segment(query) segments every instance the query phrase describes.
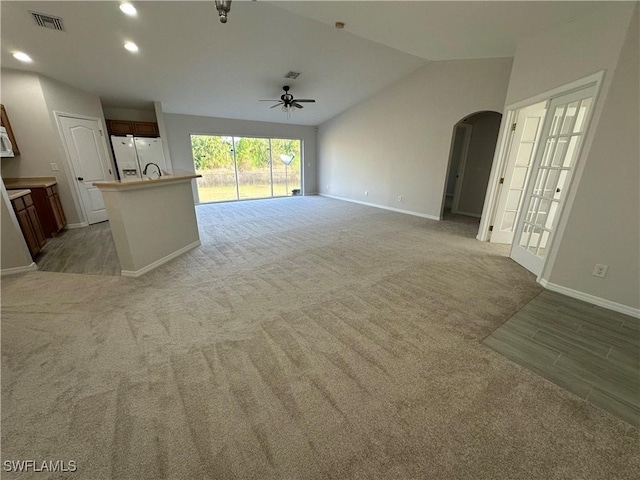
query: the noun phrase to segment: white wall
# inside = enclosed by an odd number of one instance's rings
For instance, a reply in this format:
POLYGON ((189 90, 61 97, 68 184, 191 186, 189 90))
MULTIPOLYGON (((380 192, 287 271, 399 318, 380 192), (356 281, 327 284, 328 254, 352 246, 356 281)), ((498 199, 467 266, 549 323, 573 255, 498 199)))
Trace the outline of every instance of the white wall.
POLYGON ((577 161, 576 172, 547 262, 541 278, 568 292, 574 291, 628 307, 637 308, 639 303, 638 222, 638 191, 640 187, 638 177, 638 75, 632 71, 638 66, 637 39, 637 2, 613 2, 594 13, 520 43, 517 48, 506 104, 519 102, 603 70, 605 75, 583 150, 577 161), (596 262, 611 266, 607 279, 598 279, 591 275, 596 262), (625 57, 616 70, 626 38, 625 57), (634 28, 629 30, 630 21, 635 15, 634 28), (635 57, 629 45, 635 41, 635 57), (618 218, 618 212, 624 212, 623 218, 618 218))
POLYGON ((1 165, 3 178, 14 177, 55 177, 58 183, 58 189, 63 208, 69 224, 77 224, 85 221, 73 187, 70 182, 73 177, 69 169, 61 138, 56 124, 54 111, 90 116, 99 118, 105 128, 102 107, 98 97, 76 89, 51 79, 30 72, 2 69, 2 83, 1 88, 2 102, 5 106, 22 155, 11 159, 2 159, 1 165), (58 163, 59 171, 52 171, 50 163, 58 163))
MULTIPOLYGON (((240 120, 163 113, 172 166, 175 171, 195 172, 192 155, 190 134, 233 135, 263 137, 302 139, 304 164, 303 169, 303 188, 306 195, 317 193, 316 127, 240 120)), ((197 199, 196 191, 193 197, 197 199)))
MULTIPOLYGON (((522 42, 517 45, 506 101, 507 105, 521 101, 584 77, 603 69, 613 72, 627 29, 633 8, 637 2, 612 2, 605 7, 585 17, 564 25, 522 42)), ((604 83, 606 87, 611 78, 607 77, 604 83)))
POLYGON ((550 282, 630 307, 640 308, 640 145, 639 141, 640 123, 640 75, 639 70, 640 46, 638 7, 635 14, 615 72, 608 72, 612 77, 612 83, 603 108, 588 156, 584 161, 585 166, 550 277, 550 282), (595 263, 610 265, 605 279, 591 276, 595 263))
POLYGON ((512 59, 493 59, 433 62, 320 126, 318 138, 320 193, 407 211, 439 219, 443 200, 453 128, 463 118, 479 111, 489 110, 503 112, 512 59))
POLYGON ((471 137, 458 205, 458 211, 462 213, 471 214, 479 217, 481 215, 494 156, 502 115, 495 112, 483 112, 469 117, 465 122, 472 125, 471 137))

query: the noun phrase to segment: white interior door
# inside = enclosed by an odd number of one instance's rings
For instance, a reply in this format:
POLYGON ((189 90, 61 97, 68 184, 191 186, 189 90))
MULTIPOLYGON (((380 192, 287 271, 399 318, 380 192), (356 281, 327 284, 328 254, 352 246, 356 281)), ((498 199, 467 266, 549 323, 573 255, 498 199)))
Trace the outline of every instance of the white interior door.
POLYGON ((517 113, 516 124, 504 174, 493 224, 490 241, 494 243, 512 244, 514 232, 516 225, 517 215, 521 208, 526 186, 532 166, 537 144, 539 140, 546 111, 546 101, 522 109, 517 113))
POLYGON ((83 208, 88 224, 104 221, 108 219, 101 193, 92 183, 96 182, 113 180, 113 176, 110 169, 106 145, 98 119, 79 118, 61 115, 59 118, 64 140, 83 208))
POLYGON ((519 216, 513 244, 511 250, 511 258, 535 274, 540 275, 554 235, 563 203, 566 198, 580 148, 585 135, 596 87, 592 86, 555 98, 551 100, 541 136, 540 145, 536 152, 534 167, 527 188, 522 210, 519 216))

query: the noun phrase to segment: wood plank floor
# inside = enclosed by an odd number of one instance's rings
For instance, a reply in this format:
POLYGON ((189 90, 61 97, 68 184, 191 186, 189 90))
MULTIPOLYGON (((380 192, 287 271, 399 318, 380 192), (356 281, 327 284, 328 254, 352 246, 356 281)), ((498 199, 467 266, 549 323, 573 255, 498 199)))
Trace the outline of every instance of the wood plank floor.
POLYGON ((534 299, 483 341, 484 344, 522 366, 533 371, 591 403, 635 426, 640 426, 640 320, 549 291, 543 291, 534 299))
POLYGON ((119 276, 121 270, 117 254, 111 233, 109 222, 107 221, 76 229, 64 230, 56 237, 48 240, 46 244, 35 260, 39 270, 64 273, 74 273, 100 275, 119 276))

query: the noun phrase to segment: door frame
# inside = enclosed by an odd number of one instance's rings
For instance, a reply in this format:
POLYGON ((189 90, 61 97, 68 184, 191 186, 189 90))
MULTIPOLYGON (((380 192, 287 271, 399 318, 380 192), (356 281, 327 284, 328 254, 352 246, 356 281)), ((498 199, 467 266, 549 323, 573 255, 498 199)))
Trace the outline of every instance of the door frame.
MULTIPOLYGON (((463 214, 465 213, 458 210, 464 175, 470 147, 473 125, 465 123, 461 121, 454 126, 453 138, 451 148, 449 165, 451 164, 456 135, 456 131, 459 127, 464 129, 464 134, 460 157, 456 174, 456 181, 454 187, 454 191, 451 209, 451 214, 463 214)), ((448 182, 448 177, 445 186, 445 195, 446 193, 446 186, 448 182)))
MULTIPOLYGON (((306 195, 305 190, 305 142, 304 138, 281 135, 268 135, 270 136, 251 134, 244 134, 238 133, 234 134, 216 133, 196 133, 189 131, 189 147, 191 154, 191 167, 195 174, 195 168, 191 138, 193 136, 206 136, 238 138, 253 138, 269 140, 270 164, 273 159, 271 155, 271 141, 275 139, 300 141, 300 188, 302 197, 306 195)), ((237 163, 235 156, 235 144, 232 139, 233 150, 234 168, 236 171, 236 192, 237 198, 234 200, 222 200, 215 202, 200 202, 200 198, 197 183, 193 181, 194 201, 196 206, 203 204, 248 201, 266 199, 281 198, 273 196, 273 165, 270 165, 271 179, 271 197, 267 197, 256 199, 240 199, 238 191, 237 163)))
POLYGON ((89 226, 89 220, 76 179, 75 170, 73 166, 67 144, 64 136, 64 132, 61 120, 62 117, 81 119, 82 120, 97 121, 102 131, 101 137, 106 156, 109 162, 107 168, 113 179, 115 178, 113 173, 115 166, 108 146, 106 142, 106 135, 107 129, 103 118, 65 112, 54 110, 53 112, 58 130, 63 150, 65 154, 66 168, 64 169, 66 178, 68 183, 71 187, 72 198, 76 207, 77 211, 82 213, 83 218, 81 223, 76 225, 78 227, 84 227, 89 226))
MULTIPOLYGON (((490 236, 489 228, 495 218, 500 186, 499 180, 504 172, 513 136, 510 127, 516 118, 519 110, 525 107, 571 93, 595 84, 595 93, 593 99, 593 107, 588 120, 586 134, 577 155, 575 168, 564 203, 558 210, 558 222, 553 236, 549 241, 549 253, 545 256, 544 263, 540 274, 537 278, 538 282, 546 281, 549 274, 549 270, 555 260, 559 243, 563 236, 567 220, 566 212, 570 212, 585 164, 582 158, 588 154, 594 135, 594 119, 598 119, 601 108, 600 97, 605 77, 605 70, 601 70, 595 73, 529 98, 506 106, 507 111, 502 120, 498 142, 500 147, 495 153, 478 233, 476 238, 481 241, 488 241, 490 236)), ((516 225, 520 221, 521 209, 516 219, 516 225)), ((534 172, 529 175, 530 182, 534 172)), ((539 142, 536 150, 540 148, 539 142)))

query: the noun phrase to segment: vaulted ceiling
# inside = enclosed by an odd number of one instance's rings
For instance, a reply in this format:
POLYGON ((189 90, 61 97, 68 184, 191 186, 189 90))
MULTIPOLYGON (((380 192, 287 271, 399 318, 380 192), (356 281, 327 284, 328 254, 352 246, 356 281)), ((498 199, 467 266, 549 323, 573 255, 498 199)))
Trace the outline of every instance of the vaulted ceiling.
POLYGON ((152 101, 161 101, 165 112, 251 120, 317 125, 432 61, 441 60, 513 56, 518 41, 601 8, 608 2, 408 1, 237 1, 233 1, 227 24, 221 24, 213 1, 136 1, 137 17, 127 17, 118 9, 118 2, 89 1, 63 2, 2 1, 0 5, 2 50, 0 60, 2 67, 37 72, 98 95, 106 107, 149 108, 152 101), (260 99, 278 98, 285 84, 297 98, 315 98, 317 103, 307 105, 288 120, 283 112, 260 99), (30 11, 61 17, 66 31, 55 31, 37 26, 30 11), (16 51, 28 52, 34 62, 22 64, 11 55, 16 51), (122 47, 127 40, 139 45, 139 52, 132 54, 122 47), (289 71, 302 72, 295 81, 282 78, 289 71), (336 20, 347 24, 343 30, 334 28, 336 20))

